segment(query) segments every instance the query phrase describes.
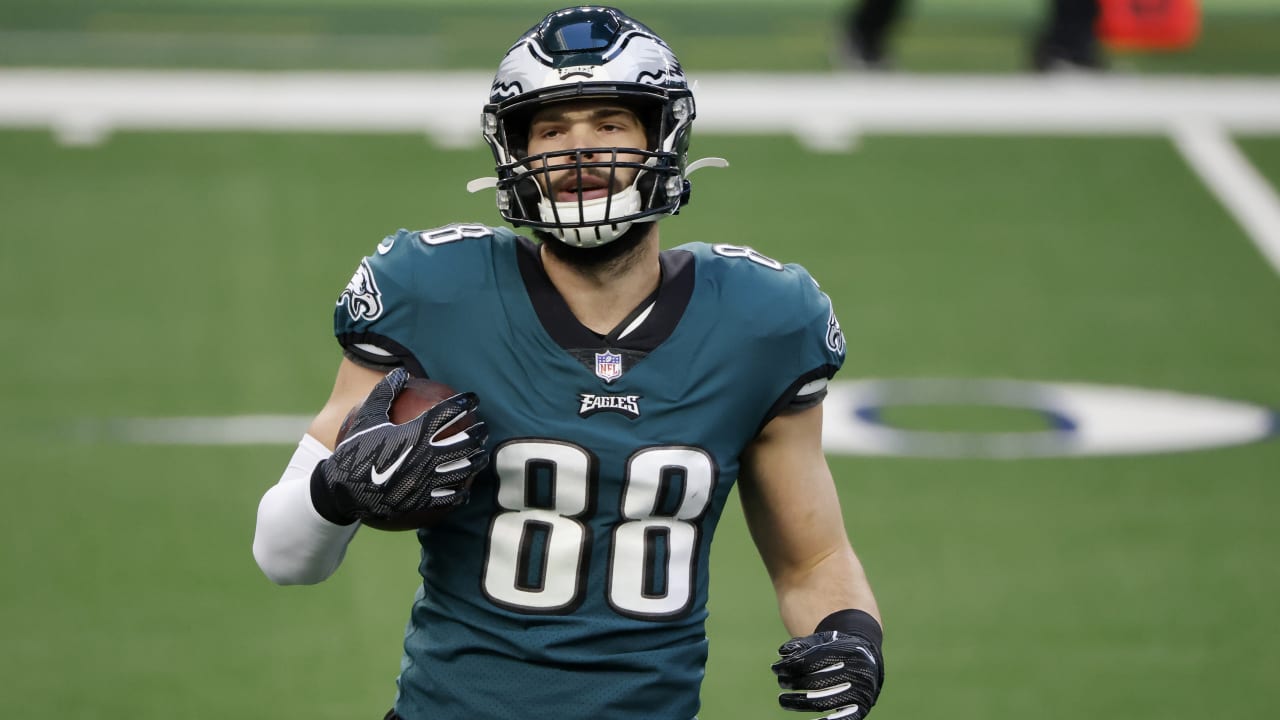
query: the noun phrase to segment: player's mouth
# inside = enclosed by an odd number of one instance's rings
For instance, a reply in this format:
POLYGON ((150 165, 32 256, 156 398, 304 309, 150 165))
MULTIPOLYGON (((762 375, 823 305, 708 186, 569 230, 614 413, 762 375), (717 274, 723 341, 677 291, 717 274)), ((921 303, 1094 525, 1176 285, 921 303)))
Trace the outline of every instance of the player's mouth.
POLYGON ((606 179, 583 174, 579 183, 577 178, 572 178, 560 184, 555 194, 556 202, 577 202, 580 196, 583 201, 592 200, 605 197, 611 193, 606 179))

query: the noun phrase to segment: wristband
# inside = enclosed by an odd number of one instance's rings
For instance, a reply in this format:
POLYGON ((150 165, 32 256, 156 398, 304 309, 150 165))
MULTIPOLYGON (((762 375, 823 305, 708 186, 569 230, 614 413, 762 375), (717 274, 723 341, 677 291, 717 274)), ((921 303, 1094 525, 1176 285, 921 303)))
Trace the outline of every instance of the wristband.
POLYGON ((323 470, 323 462, 316 466, 312 473, 310 483, 310 495, 312 504, 318 514, 330 523, 341 526, 348 526, 355 522, 357 518, 351 516, 340 509, 332 491, 324 477, 323 470))
POLYGON ((830 614, 819 623, 815 630, 816 633, 835 631, 867 638, 878 647, 883 644, 883 631, 881 626, 873 616, 863 610, 855 609, 845 609, 830 614))

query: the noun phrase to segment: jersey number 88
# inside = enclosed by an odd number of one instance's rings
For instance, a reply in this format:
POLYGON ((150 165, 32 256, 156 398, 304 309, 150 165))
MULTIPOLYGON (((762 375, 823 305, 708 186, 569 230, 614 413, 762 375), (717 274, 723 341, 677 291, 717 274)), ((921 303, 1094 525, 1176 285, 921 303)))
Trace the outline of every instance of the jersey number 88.
MULTIPOLYGON (((493 465, 499 480, 498 503, 502 510, 490 527, 483 584, 490 601, 521 613, 556 614, 571 611, 583 598, 591 535, 586 520, 592 512, 592 488, 597 476, 592 454, 575 444, 549 440, 515 440, 503 444, 494 452, 493 465)), ((617 613, 646 620, 679 616, 691 607, 700 541, 698 521, 709 507, 716 478, 714 463, 705 451, 691 446, 642 448, 628 457, 621 499, 621 520, 610 532, 607 601, 617 613)))

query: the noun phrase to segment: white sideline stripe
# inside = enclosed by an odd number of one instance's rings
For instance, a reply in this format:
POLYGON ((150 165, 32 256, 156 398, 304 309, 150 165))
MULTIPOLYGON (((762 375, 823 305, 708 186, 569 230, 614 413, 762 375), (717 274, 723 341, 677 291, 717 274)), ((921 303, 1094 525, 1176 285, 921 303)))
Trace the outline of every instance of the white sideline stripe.
POLYGON ((1187 121, 1176 125, 1173 132, 1174 142, 1187 161, 1242 227, 1276 271, 1280 274, 1280 197, 1273 188, 1240 151, 1233 141, 1221 128, 1205 122, 1187 121))
POLYGON ((302 438, 312 418, 304 415, 243 415, 239 416, 215 417, 129 418, 112 420, 105 435, 108 439, 129 444, 162 445, 294 445, 302 438))
MULTIPOLYGON (((1280 80, 1254 77, 1132 76, 1117 74, 1061 76, 970 76, 720 73, 694 77, 698 98, 698 132, 728 134, 792 134, 814 151, 848 152, 862 133, 934 134, 1172 134, 1180 150, 1271 263, 1280 272, 1280 212, 1274 191, 1222 133, 1280 133, 1280 80)), ((0 69, 0 128, 49 128, 66 144, 92 146, 118 130, 249 130, 426 133, 444 147, 469 147, 479 143, 479 113, 492 77, 481 72, 425 73, 218 72, 0 69)))
MULTIPOLYGON (((1073 134, 1164 133, 1187 118, 1213 121, 1233 132, 1280 133, 1280 80, 1250 77, 1034 76, 937 76, 904 74, 882 77, 853 74, 775 74, 721 73, 693 76, 698 94, 699 133, 790 133, 819 147, 837 148, 851 144, 859 133, 1069 133, 1073 134)), ((360 132, 425 132, 447 145, 467 146, 479 143, 479 113, 492 79, 488 73, 383 73, 136 71, 38 69, 0 69, 0 127, 51 128, 70 142, 95 142, 114 130, 258 130, 360 132)))

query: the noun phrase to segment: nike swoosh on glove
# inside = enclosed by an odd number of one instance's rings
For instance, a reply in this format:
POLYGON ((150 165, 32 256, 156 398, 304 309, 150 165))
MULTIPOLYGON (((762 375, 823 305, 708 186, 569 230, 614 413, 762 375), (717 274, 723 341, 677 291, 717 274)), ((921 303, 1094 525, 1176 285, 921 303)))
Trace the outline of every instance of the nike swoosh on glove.
POLYGON ((389 409, 410 375, 399 367, 380 381, 364 402, 345 440, 312 472, 311 499, 319 515, 336 524, 346 525, 357 520, 386 519, 423 509, 453 507, 467 501, 466 482, 486 467, 490 456, 485 446, 488 437, 486 424, 481 421, 444 438, 441 431, 462 421, 463 417, 476 412, 479 402, 475 393, 460 393, 442 401, 412 421, 397 425, 389 420, 389 409))

